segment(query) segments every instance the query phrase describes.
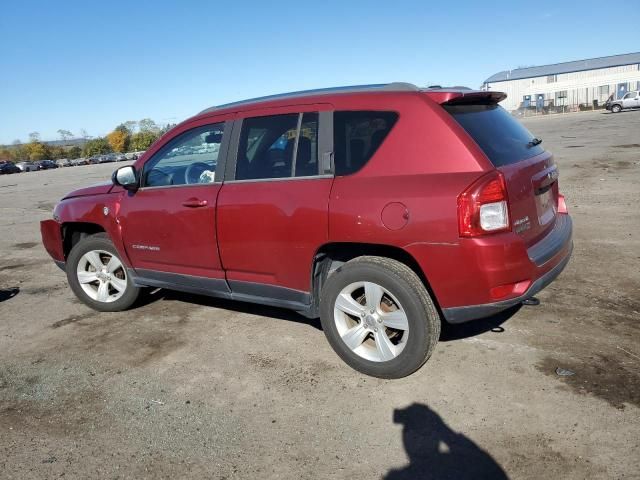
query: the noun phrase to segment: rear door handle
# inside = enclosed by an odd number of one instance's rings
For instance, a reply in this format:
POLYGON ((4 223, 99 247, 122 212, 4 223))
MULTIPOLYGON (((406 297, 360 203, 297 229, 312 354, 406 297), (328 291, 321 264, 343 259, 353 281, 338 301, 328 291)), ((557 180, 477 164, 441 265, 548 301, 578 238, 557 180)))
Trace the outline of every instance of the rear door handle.
POLYGON ((198 208, 207 206, 208 204, 207 200, 201 200, 197 198, 193 197, 194 198, 190 198, 182 203, 183 206, 191 208, 198 208))

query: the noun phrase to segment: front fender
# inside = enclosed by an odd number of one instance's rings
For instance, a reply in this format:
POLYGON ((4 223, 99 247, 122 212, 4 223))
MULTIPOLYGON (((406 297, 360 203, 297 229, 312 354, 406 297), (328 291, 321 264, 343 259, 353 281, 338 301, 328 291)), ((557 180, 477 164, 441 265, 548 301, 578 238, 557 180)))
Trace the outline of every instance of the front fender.
MULTIPOLYGON (((61 242, 61 249, 64 253, 62 245, 64 229, 75 224, 92 224, 98 226, 107 233, 124 264, 130 268, 131 263, 123 244, 120 224, 118 218, 120 203, 123 193, 119 192, 101 195, 71 198, 61 201, 54 210, 54 217, 59 226, 61 242)), ((46 228, 54 228, 49 226, 46 228)))

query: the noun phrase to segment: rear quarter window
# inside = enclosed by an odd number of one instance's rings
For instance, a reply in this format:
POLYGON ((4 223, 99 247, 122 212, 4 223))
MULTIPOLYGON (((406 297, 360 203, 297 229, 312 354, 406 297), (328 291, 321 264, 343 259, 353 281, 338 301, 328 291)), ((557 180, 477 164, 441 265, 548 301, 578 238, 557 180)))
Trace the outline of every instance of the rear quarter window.
POLYGON ((507 165, 532 157, 544 152, 544 148, 539 145, 531 145, 530 143, 535 137, 519 122, 510 114, 497 104, 462 104, 460 105, 444 105, 445 110, 450 113, 461 126, 473 139, 483 151, 495 167, 507 165))
POLYGON ((382 111, 335 111, 334 116, 334 154, 335 174, 339 176, 351 174, 362 168, 374 154, 387 136, 397 121, 398 114, 394 112, 382 111))

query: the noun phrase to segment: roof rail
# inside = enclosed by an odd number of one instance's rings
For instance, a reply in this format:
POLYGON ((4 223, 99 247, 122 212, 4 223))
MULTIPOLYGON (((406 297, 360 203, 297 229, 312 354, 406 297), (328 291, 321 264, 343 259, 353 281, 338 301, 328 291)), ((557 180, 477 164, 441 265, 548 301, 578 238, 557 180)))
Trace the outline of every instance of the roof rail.
POLYGON ((379 91, 393 91, 397 92, 404 91, 414 91, 419 92, 420 88, 412 84, 403 82, 394 82, 392 83, 333 87, 318 89, 298 91, 259 97, 224 104, 208 108, 200 112, 199 114, 209 113, 220 109, 274 100, 289 99, 318 95, 348 93, 379 91))

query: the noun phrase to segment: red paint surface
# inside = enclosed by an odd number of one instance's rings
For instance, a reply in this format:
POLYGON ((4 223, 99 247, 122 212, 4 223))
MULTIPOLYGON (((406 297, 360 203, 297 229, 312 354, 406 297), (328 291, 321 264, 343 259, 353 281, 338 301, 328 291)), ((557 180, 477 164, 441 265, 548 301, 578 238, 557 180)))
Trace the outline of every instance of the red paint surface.
MULTIPOLYGON (((544 228, 533 228, 519 235, 510 231, 478 238, 461 239, 458 234, 457 196, 476 179, 494 168, 479 148, 439 104, 453 94, 376 92, 305 97, 302 105, 290 105, 291 100, 274 100, 251 106, 232 107, 192 117, 163 136, 135 164, 138 170, 167 142, 184 131, 205 124, 250 116, 329 109, 344 110, 391 110, 399 113, 399 120, 371 160, 359 172, 345 177, 242 182, 184 187, 141 189, 133 195, 118 188, 95 187, 75 193, 85 195, 64 200, 55 210, 60 222, 89 222, 101 226, 109 234, 127 266, 180 273, 263 283, 310 292, 313 255, 326 243, 355 242, 399 247, 413 257, 422 269, 441 307, 472 305, 491 302, 491 288, 534 280, 554 266, 568 253, 569 244, 540 269, 527 257, 527 247, 542 238, 553 223, 544 228), (182 205, 185 199, 207 200, 207 207, 193 209, 182 205), (160 247, 159 251, 132 249, 133 244, 160 247), (405 205, 409 218, 398 208, 390 205, 405 205), (103 207, 108 206, 114 214, 105 217, 103 207)), ((500 169, 507 182, 510 210, 515 220, 525 216, 537 220, 531 196, 531 177, 547 167, 552 158, 547 153, 500 169)), ((44 245, 54 258, 61 259, 60 237, 52 223, 42 223, 44 245)), ((556 200, 557 183, 552 186, 556 200)))

